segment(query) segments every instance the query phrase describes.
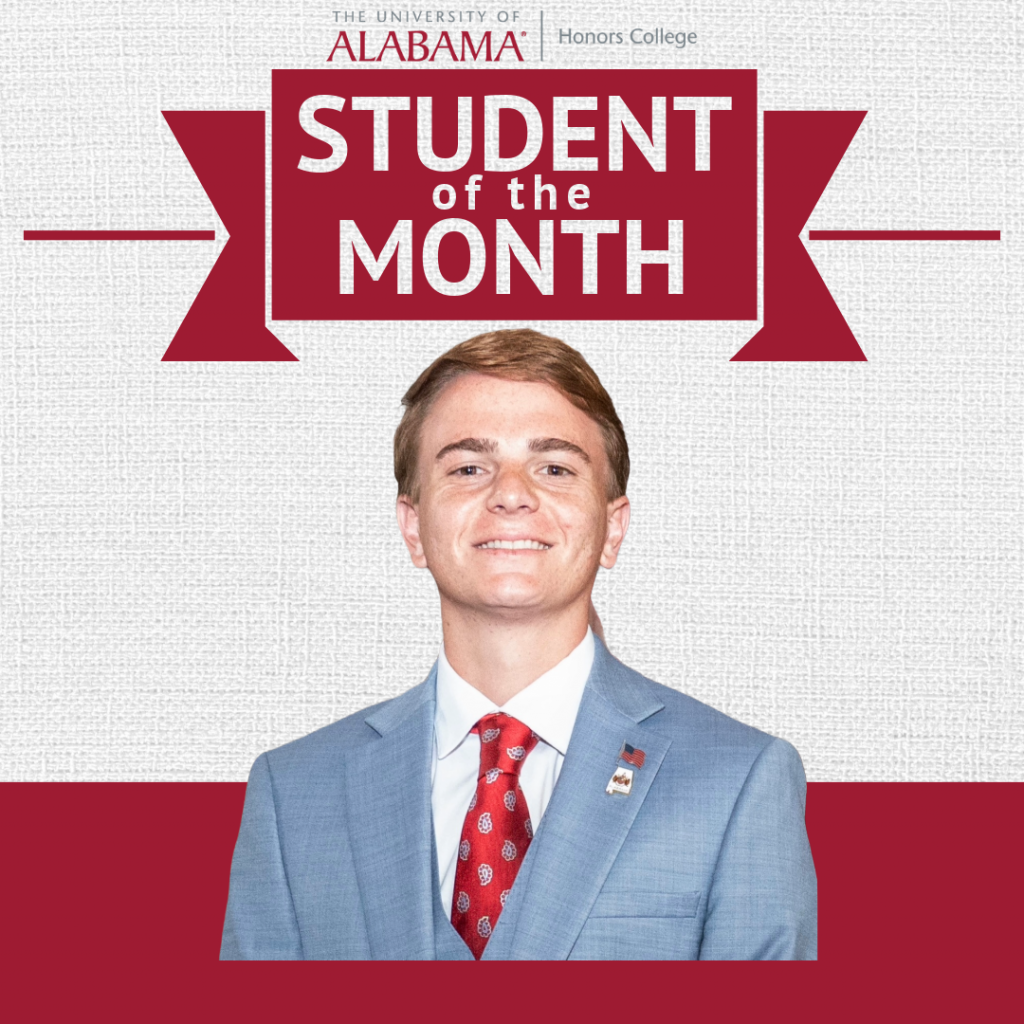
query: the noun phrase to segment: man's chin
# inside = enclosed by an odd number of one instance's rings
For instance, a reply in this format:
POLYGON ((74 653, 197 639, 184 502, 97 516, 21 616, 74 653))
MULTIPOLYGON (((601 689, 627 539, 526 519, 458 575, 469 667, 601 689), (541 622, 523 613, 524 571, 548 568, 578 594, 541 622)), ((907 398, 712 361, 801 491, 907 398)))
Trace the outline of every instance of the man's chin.
POLYGON ((458 603, 470 610, 480 614, 513 619, 541 612, 547 613, 559 604, 556 597, 542 588, 536 587, 522 586, 521 581, 517 581, 517 585, 504 585, 477 592, 471 595, 460 595, 458 603))
POLYGON ((519 570, 482 574, 450 575, 441 580, 435 579, 444 599, 468 613, 512 619, 528 617, 536 614, 555 615, 578 600, 583 586, 582 580, 578 589, 570 585, 569 572, 553 579, 550 573, 542 574, 519 570))
POLYGON ((535 590, 517 589, 509 588, 485 594, 480 596, 480 607, 497 611, 506 610, 510 612, 534 610, 549 607, 550 596, 535 590))

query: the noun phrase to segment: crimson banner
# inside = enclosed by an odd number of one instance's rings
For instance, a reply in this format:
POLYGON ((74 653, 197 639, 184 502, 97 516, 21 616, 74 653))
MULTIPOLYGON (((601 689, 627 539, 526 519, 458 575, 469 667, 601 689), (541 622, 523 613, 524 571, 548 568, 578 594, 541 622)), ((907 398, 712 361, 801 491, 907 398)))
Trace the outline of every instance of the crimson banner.
MULTIPOLYGON (((272 121, 272 313, 274 320, 621 320, 756 320, 758 316, 758 135, 756 70, 494 70, 471 76, 456 70, 382 70, 357 76, 332 70, 274 70, 272 121)), ((817 111, 765 114, 765 325, 735 359, 863 360, 863 354, 803 246, 800 233, 865 113, 817 111)), ((164 359, 295 359, 264 325, 264 115, 244 112, 165 112, 166 117, 232 236, 164 359)))
POLYGON ((364 75, 278 70, 273 73, 273 314, 275 319, 559 319, 757 319, 757 120, 755 71, 549 71, 497 70, 473 76, 452 69, 415 74, 393 69, 364 75))

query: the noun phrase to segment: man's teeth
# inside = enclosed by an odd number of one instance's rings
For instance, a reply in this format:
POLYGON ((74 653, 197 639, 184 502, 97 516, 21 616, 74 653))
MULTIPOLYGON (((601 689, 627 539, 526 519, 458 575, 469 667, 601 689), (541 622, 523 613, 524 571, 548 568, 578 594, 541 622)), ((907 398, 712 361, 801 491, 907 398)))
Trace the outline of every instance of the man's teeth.
POLYGON ((478 546, 483 549, 498 549, 519 550, 523 549, 538 550, 548 550, 550 546, 534 540, 494 540, 478 546))

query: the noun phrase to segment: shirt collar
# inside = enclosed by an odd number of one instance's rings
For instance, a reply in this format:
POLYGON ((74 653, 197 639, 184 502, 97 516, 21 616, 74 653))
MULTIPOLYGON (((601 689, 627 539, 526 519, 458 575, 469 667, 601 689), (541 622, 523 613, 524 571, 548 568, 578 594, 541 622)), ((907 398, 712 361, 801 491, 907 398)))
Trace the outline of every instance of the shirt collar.
POLYGON ((582 694, 594 660, 594 638, 589 626, 585 637, 568 656, 513 697, 501 708, 457 674, 448 661, 442 645, 438 655, 435 724, 436 755, 439 759, 447 756, 459 746, 479 719, 487 714, 502 711, 518 719, 564 756, 573 730, 582 694))

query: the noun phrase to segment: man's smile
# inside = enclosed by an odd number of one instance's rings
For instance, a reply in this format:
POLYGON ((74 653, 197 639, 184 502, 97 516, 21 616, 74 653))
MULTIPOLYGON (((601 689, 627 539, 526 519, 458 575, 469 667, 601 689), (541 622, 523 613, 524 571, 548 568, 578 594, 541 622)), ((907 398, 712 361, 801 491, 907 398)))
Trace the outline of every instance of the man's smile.
POLYGON ((551 545, 532 539, 493 539, 473 546, 479 550, 531 550, 542 551, 550 549, 551 545))

